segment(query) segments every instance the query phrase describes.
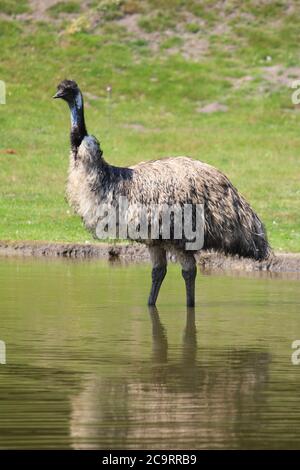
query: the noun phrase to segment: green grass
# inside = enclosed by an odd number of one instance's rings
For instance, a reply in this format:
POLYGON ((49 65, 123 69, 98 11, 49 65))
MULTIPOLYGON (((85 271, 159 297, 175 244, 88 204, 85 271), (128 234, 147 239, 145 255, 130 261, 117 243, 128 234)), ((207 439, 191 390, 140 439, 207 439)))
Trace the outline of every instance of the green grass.
POLYGON ((59 16, 60 13, 68 13, 66 14, 79 13, 80 11, 80 4, 76 2, 72 1, 63 1, 55 4, 48 8, 47 12, 52 16, 55 17, 59 16))
MULTIPOLYGON (((299 54, 297 39, 300 20, 298 3, 294 2, 297 14, 284 14, 279 1, 267 10, 268 21, 261 21, 267 9, 253 6, 255 2, 245 2, 236 17, 228 15, 227 28, 220 36, 214 29, 217 19, 216 2, 206 1, 200 12, 193 1, 178 1, 174 15, 171 2, 165 1, 163 17, 156 8, 163 9, 162 2, 144 1, 140 18, 152 23, 146 30, 160 32, 161 40, 156 53, 151 46, 151 39, 128 32, 112 18, 97 26, 71 34, 70 22, 64 18, 53 23, 30 20, 24 21, 0 18, 1 61, 0 66, 0 79, 7 83, 7 105, 0 105, 0 192, 0 240, 46 240, 81 242, 91 239, 77 216, 73 215, 64 199, 64 189, 68 164, 69 140, 69 113, 64 103, 51 100, 58 82, 65 77, 76 79, 83 90, 99 96, 99 100, 88 100, 86 118, 89 131, 100 139, 106 159, 114 165, 130 165, 142 160, 185 154, 205 161, 221 169, 247 198, 266 224, 272 246, 278 250, 300 252, 300 174, 299 165, 300 143, 300 116, 291 103, 291 90, 286 86, 273 85, 264 80, 262 67, 279 64, 286 66, 297 66, 299 54), (197 61, 181 56, 180 51, 184 40, 176 30, 177 24, 186 8, 206 22, 197 34, 190 32, 191 37, 209 40, 208 49, 197 61), (229 109, 228 113, 200 114, 196 109, 210 102, 225 103, 229 109), (174 27, 174 36, 163 36, 170 18, 174 27), (237 88, 233 85, 233 81, 245 76, 253 77, 237 88), (106 85, 112 85, 112 97, 109 102, 106 95, 106 85), (244 15, 247 6, 255 21, 249 21, 244 15), (144 131, 128 126, 136 123, 144 125, 144 131), (177 47, 179 52, 170 55, 169 50, 177 47), (12 149, 17 153, 7 154, 5 149, 12 149), (272 58, 270 63, 265 60, 268 56, 272 58)), ((94 2, 89 11, 99 12, 99 2, 94 2)), ((1 10, 3 4, 17 5, 21 2, 0 2, 1 10)), ((119 6, 124 16, 124 1, 119 6)), ((236 2, 230 2, 235 13, 236 2)))
POLYGON ((186 31, 194 34, 198 33, 200 30, 200 26, 196 23, 187 23, 186 26, 186 31))
POLYGON ((4 13, 8 15, 11 15, 24 13, 29 11, 28 1, 26 0, 0 0, 0 13, 4 13))
POLYGON ((168 38, 161 43, 161 48, 164 49, 168 49, 173 47, 180 46, 183 44, 183 39, 177 36, 173 36, 168 38))
POLYGON ((159 32, 169 29, 174 29, 176 24, 174 17, 174 15, 165 13, 160 11, 158 11, 154 16, 148 17, 142 17, 139 22, 139 26, 144 30, 149 33, 156 31, 161 31, 159 32))

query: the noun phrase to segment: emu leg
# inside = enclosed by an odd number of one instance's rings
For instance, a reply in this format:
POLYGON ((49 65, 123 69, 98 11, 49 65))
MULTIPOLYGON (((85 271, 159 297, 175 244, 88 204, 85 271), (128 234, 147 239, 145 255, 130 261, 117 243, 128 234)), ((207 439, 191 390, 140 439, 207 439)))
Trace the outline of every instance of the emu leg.
POLYGON ((197 269, 195 265, 194 267, 186 271, 182 269, 182 275, 185 281, 186 289, 186 303, 187 307, 194 307, 195 305, 195 281, 197 273, 197 269))
POLYGON ((148 301, 148 306, 155 306, 161 285, 167 272, 167 268, 166 253, 164 249, 160 247, 150 247, 149 249, 152 262, 153 266, 152 271, 152 284, 150 293, 148 301))
POLYGON ((195 282, 197 271, 195 259, 192 254, 184 253, 179 254, 179 260, 181 264, 182 268, 182 275, 184 279, 186 287, 186 303, 187 307, 195 307, 195 282))
POLYGON ((166 266, 156 266, 158 267, 153 267, 152 272, 152 284, 150 293, 148 301, 148 305, 151 306, 155 306, 161 285, 166 274, 167 270, 166 266))

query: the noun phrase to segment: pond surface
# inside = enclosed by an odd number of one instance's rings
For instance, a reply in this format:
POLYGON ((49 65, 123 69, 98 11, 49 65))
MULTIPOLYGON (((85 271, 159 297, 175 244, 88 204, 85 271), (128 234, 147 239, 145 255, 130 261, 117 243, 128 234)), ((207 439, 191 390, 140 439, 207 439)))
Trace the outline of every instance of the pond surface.
POLYGON ((0 259, 0 338, 6 345, 6 364, 0 364, 0 448, 180 449, 225 448, 300 448, 300 367, 291 363, 292 342, 300 337, 300 298, 299 279, 264 276, 199 275, 197 279, 197 306, 194 311, 185 309, 184 286, 178 265, 171 265, 159 297, 158 310, 149 311, 146 305, 150 279, 150 265, 113 266, 101 261, 78 262, 57 260, 0 259))

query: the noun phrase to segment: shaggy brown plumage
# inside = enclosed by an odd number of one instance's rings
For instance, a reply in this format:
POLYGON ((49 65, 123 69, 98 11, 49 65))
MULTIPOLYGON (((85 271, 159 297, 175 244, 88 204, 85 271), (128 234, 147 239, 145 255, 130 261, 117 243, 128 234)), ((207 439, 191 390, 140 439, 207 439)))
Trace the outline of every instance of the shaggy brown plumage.
MULTIPOLYGON (((95 234, 102 206, 107 203, 117 207, 119 196, 126 197, 131 204, 139 203, 151 209, 153 205, 163 206, 176 204, 182 207, 186 204, 203 204, 205 220, 204 227, 204 249, 214 249, 229 254, 244 256, 260 260, 267 258, 270 254, 270 249, 263 224, 247 202, 223 173, 208 164, 183 156, 144 162, 128 168, 121 168, 109 165, 103 158, 99 143, 95 137, 87 135, 83 114, 83 102, 81 93, 75 82, 65 81, 59 85, 57 95, 67 101, 71 110, 71 150, 67 192, 67 197, 71 205, 82 218, 87 228, 95 234)), ((185 238, 177 241, 171 233, 170 240, 153 240, 145 237, 142 241, 148 245, 153 264, 152 279, 152 288, 148 304, 155 304, 160 286, 166 273, 166 251, 174 251, 182 266, 182 273, 186 283, 188 305, 194 305, 194 288, 196 269, 193 252, 185 250, 185 238)), ((127 219, 139 223, 137 214, 128 210, 127 219)), ((149 229, 151 229, 151 220, 149 215, 149 229)))

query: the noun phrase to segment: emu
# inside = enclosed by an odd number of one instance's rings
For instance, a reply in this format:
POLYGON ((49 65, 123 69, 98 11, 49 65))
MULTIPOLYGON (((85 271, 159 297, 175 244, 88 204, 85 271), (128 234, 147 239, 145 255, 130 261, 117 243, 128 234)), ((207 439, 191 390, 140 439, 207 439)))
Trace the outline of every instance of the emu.
MULTIPOLYGON (((88 135, 84 117, 84 106, 82 94, 76 82, 71 80, 64 80, 57 86, 57 91, 53 98, 60 98, 67 102, 71 113, 71 130, 70 134, 71 148, 66 195, 69 203, 82 218, 87 229, 97 236, 97 226, 101 209, 106 204, 117 205, 119 196, 126 197, 130 204, 140 203, 150 209, 154 205, 161 207, 165 205, 176 204, 182 207, 188 204, 195 206, 200 203, 204 209, 204 241, 202 249, 213 249, 224 253, 261 260, 269 258, 271 251, 267 239, 266 231, 260 219, 223 173, 208 164, 184 156, 172 157, 145 162, 127 168, 112 166, 104 160, 100 144, 94 136, 88 135)), ((148 306, 154 306, 167 271, 167 253, 175 254, 182 267, 182 274, 186 288, 186 305, 192 308, 195 304, 195 281, 197 273, 195 254, 197 250, 187 250, 184 235, 181 239, 174 237, 174 219, 169 241, 160 236, 156 239, 145 237, 141 241, 148 246, 152 263, 152 284, 148 301, 148 306)), ((140 223, 137 216, 133 214, 136 224, 140 223)))

